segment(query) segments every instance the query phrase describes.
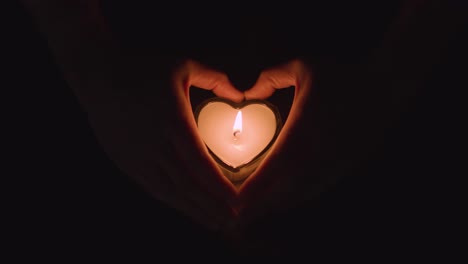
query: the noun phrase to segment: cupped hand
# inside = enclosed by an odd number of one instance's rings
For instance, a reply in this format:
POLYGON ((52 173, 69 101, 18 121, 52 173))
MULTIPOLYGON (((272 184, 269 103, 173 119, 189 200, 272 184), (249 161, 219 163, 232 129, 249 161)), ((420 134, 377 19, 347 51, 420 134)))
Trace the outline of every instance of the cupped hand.
POLYGON ((270 151, 254 173, 248 178, 239 191, 239 206, 240 214, 238 220, 237 227, 242 228, 266 216, 289 209, 316 196, 322 187, 322 180, 318 174, 320 159, 315 156, 319 147, 319 135, 315 118, 315 106, 313 100, 313 77, 312 68, 305 62, 299 59, 294 59, 284 64, 264 70, 260 75, 253 87, 245 92, 246 100, 257 99, 267 99, 278 89, 284 89, 288 88, 295 89, 294 97, 288 118, 270 151))
POLYGON ((313 156, 317 151, 317 135, 308 122, 314 123, 311 98, 312 84, 311 70, 304 62, 297 60, 263 71, 254 87, 243 94, 235 89, 224 74, 208 68, 194 61, 188 60, 172 67, 168 60, 157 56, 136 55, 118 45, 110 33, 97 5, 89 1, 36 1, 22 0, 36 19, 39 28, 46 37, 53 55, 88 116, 90 125, 103 149, 121 170, 140 183, 150 194, 207 227, 218 228, 228 222, 237 225, 238 221, 246 223, 277 208, 283 208, 315 193, 313 189, 316 177, 309 169, 316 160, 313 156), (190 107, 189 90, 191 86, 211 90, 215 95, 239 102, 245 99, 266 99, 277 89, 295 86, 295 97, 289 116, 270 152, 258 169, 238 190, 223 176, 208 152, 197 132, 194 117, 190 107))
POLYGON ((119 45, 110 32, 103 17, 99 15, 98 1, 34 1, 24 0, 23 3, 35 18, 36 24, 47 40, 53 56, 88 117, 89 123, 99 143, 111 159, 122 171, 135 180, 150 194, 208 228, 216 229, 235 215, 230 203, 237 198, 237 192, 228 180, 224 178, 208 153, 197 133, 193 114, 191 110, 188 90, 190 86, 211 90, 215 95, 235 101, 243 100, 244 95, 233 87, 226 75, 210 69, 192 61, 185 61, 173 67, 176 60, 164 60, 161 56, 139 55, 119 45))

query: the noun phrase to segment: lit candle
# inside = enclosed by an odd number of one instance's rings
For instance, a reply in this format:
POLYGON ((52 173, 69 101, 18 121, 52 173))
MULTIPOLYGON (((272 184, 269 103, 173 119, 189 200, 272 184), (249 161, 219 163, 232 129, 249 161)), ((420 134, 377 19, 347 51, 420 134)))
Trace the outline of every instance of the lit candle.
POLYGON ((196 116, 199 132, 206 145, 226 176, 232 181, 238 181, 243 180, 254 171, 275 139, 279 131, 281 124, 281 120, 278 112, 275 107, 266 101, 256 100, 246 101, 240 104, 236 104, 221 98, 215 98, 206 101, 199 106, 196 112, 196 116))

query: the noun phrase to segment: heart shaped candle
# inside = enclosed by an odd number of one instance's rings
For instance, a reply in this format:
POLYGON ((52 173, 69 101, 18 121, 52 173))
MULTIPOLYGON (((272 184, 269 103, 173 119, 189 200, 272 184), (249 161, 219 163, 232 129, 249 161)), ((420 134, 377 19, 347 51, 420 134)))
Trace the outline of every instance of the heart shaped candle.
POLYGON ((195 115, 199 132, 211 154, 217 162, 223 172, 231 181, 236 182, 243 180, 247 177, 254 171, 269 149, 279 133, 281 126, 281 119, 277 108, 267 101, 259 100, 255 100, 245 101, 239 104, 220 98, 212 98, 202 103, 195 112, 195 115))

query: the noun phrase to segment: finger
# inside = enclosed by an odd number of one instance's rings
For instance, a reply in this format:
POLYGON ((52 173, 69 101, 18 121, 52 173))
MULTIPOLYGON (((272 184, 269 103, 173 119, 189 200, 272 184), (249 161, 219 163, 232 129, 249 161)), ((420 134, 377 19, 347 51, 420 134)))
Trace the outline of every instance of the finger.
POLYGON ((244 92, 245 99, 249 100, 254 99, 265 99, 271 96, 275 91, 277 89, 287 88, 292 86, 296 86, 297 81, 294 73, 290 71, 287 67, 282 67, 280 68, 276 68, 263 71, 252 88, 244 92))
POLYGON ((236 102, 240 102, 244 100, 244 94, 235 88, 228 78, 226 74, 213 70, 195 62, 190 61, 188 66, 189 68, 189 79, 188 77, 189 86, 192 85, 203 89, 210 90, 216 95, 236 102))

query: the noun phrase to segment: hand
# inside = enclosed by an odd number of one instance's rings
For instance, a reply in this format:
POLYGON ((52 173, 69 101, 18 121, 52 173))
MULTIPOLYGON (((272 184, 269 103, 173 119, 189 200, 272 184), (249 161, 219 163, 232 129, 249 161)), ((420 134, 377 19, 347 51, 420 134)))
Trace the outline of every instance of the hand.
POLYGON ((317 125, 314 121, 314 105, 312 93, 313 76, 311 68, 304 62, 300 60, 293 60, 283 65, 264 70, 253 87, 245 92, 246 99, 266 99, 272 95, 276 89, 282 89, 294 86, 295 93, 289 116, 270 152, 258 168, 246 181, 241 188, 239 194, 240 203, 239 228, 246 226, 262 217, 266 217, 274 212, 286 210, 317 195, 321 188, 324 181, 321 174, 313 174, 319 171, 321 159, 316 157, 319 145, 317 125))
POLYGON ((153 196, 185 214, 204 226, 214 230, 235 215, 229 203, 236 198, 236 190, 220 173, 205 149, 201 147, 202 142, 195 129, 195 123, 188 96, 188 89, 191 85, 211 90, 217 95, 235 101, 243 101, 243 94, 235 89, 224 74, 209 69, 193 61, 186 61, 173 68, 172 60, 150 55, 140 56, 120 47, 109 32, 103 19, 98 12, 97 1, 26 1, 22 1, 35 18, 39 28, 46 37, 54 57, 83 108, 87 112, 90 125, 103 149, 121 170, 134 179, 153 196))

